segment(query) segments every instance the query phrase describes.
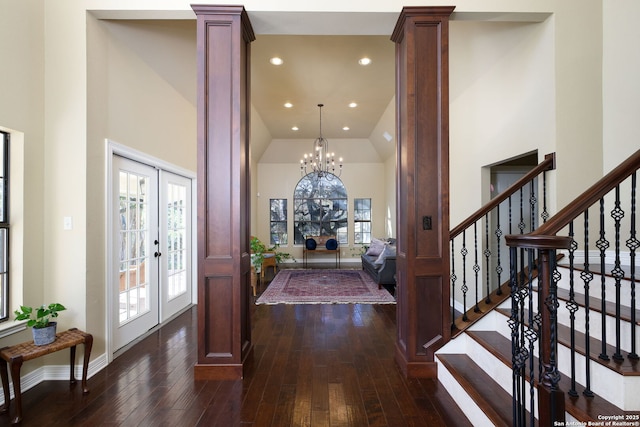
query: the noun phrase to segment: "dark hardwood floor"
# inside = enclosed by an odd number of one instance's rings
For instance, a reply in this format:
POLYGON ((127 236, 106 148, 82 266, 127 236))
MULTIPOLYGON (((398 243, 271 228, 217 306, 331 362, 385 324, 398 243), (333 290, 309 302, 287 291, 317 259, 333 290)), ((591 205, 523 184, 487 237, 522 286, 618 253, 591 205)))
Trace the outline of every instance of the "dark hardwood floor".
MULTIPOLYGON (((252 338, 254 349, 242 381, 193 381, 193 368, 196 358, 196 307, 192 308, 127 351, 106 368, 89 379, 90 394, 83 396, 79 384, 72 388, 67 381, 46 381, 23 393, 23 426, 240 426, 471 426, 437 380, 405 379, 394 361, 395 331, 395 305, 262 305, 252 307, 252 338)), ((0 416, 0 426, 9 425, 9 416, 4 414, 0 416)))

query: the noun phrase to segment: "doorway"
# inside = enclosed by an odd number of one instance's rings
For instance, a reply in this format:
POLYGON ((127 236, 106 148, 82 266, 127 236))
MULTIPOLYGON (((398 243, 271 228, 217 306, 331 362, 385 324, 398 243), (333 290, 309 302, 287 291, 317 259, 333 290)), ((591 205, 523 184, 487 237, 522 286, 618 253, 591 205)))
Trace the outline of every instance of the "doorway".
POLYGON ((156 165, 114 154, 111 161, 111 186, 109 208, 111 219, 108 232, 111 243, 109 270, 108 298, 110 303, 111 348, 113 353, 142 337, 155 327, 171 319, 190 306, 192 300, 192 248, 192 195, 193 179, 173 172, 156 165))

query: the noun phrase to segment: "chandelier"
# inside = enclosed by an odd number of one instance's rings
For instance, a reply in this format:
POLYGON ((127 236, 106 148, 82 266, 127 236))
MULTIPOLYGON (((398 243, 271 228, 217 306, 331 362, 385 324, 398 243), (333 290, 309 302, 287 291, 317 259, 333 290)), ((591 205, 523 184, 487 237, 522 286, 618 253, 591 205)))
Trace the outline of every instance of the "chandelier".
POLYGON ((342 158, 338 158, 339 173, 336 175, 336 170, 335 153, 329 151, 329 145, 327 140, 322 135, 322 110, 323 104, 318 104, 320 117, 320 136, 314 140, 312 153, 304 154, 304 158, 300 160, 300 166, 301 174, 306 175, 308 166, 311 170, 311 173, 316 173, 318 177, 326 177, 330 179, 335 175, 339 177, 342 171, 342 158))

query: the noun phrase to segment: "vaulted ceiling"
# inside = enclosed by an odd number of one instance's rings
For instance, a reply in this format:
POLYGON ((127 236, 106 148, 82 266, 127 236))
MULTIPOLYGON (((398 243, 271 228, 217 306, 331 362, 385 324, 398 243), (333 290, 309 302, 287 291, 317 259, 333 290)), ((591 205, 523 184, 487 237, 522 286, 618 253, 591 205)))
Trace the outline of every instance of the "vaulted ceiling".
POLYGON ((322 131, 325 138, 368 138, 394 96, 394 45, 388 36, 317 36, 259 35, 251 46, 251 62, 252 70, 251 95, 252 103, 274 139, 300 138, 313 139, 319 135, 319 103, 325 104, 322 110, 322 131), (269 60, 273 57, 280 57, 283 61, 283 65, 272 65, 269 60), (370 65, 360 65, 359 60, 365 57, 371 60, 370 65), (285 103, 292 103, 290 108, 285 107, 285 103))

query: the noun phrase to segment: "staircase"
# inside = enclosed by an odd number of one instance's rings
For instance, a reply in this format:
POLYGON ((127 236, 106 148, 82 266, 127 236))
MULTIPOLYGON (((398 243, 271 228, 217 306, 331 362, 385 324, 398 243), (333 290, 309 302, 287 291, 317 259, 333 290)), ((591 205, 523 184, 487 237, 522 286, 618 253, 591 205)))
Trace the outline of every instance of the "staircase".
MULTIPOLYGON (((510 298, 491 311, 438 351, 436 357, 439 363, 438 377, 468 418, 477 426, 513 426, 513 394, 511 330, 508 323, 511 315, 511 302, 510 298)), ((575 387, 577 394, 576 398, 568 395, 565 401, 566 422, 579 422, 594 425, 603 421, 601 415, 625 415, 631 418, 640 414, 640 365, 627 358, 622 362, 616 362, 611 356, 607 362, 599 358, 602 342, 592 336, 600 336, 601 313, 591 311, 591 390, 597 390, 593 397, 584 396, 585 379, 583 374, 575 387)), ((568 267, 559 266, 562 278, 558 283, 558 297, 560 301, 558 348, 558 366, 561 373, 559 388, 565 392, 572 390, 571 375, 571 359, 570 313, 566 308, 569 297, 568 267)), ((581 325, 576 332, 575 340, 578 356, 575 364, 579 371, 584 371, 585 362, 584 355, 584 315, 574 318, 575 325, 581 325)), ((606 327, 610 332, 615 330, 615 302, 609 301, 605 315, 606 327)), ((629 301, 622 301, 622 331, 630 331, 631 310, 629 301)), ((575 298, 579 303, 580 309, 575 313, 584 313, 584 294, 576 293, 575 298)), ((590 298, 592 309, 599 310, 602 302, 596 298, 590 298)), ((630 279, 624 279, 624 285, 629 291, 622 294, 630 295, 630 279)), ((613 277, 604 277, 608 286, 615 286, 613 277)), ((624 351, 630 351, 630 339, 621 346, 624 351)), ((640 328, 635 328, 636 339, 640 338, 640 328)), ((607 354, 614 354, 615 349, 610 346, 607 354)), ((534 361, 534 367, 540 366, 537 357, 534 361)), ((640 319, 640 311, 636 309, 636 319, 640 319)), ((532 304, 537 307, 537 297, 532 304)), ((537 344, 533 354, 538 352, 537 344)), ((630 336, 622 332, 622 336, 630 336)))
MULTIPOLYGON (((547 221, 546 210, 531 206, 531 212, 540 211, 544 222, 539 228, 532 214, 526 235, 523 231, 524 218, 513 215, 521 233, 501 239, 500 217, 489 217, 499 203, 509 201, 509 230, 512 230, 511 196, 520 192, 520 201, 528 199, 521 190, 537 177, 527 176, 520 189, 514 187, 490 207, 482 209, 451 232, 452 272, 452 313, 462 312, 452 323, 452 340, 437 352, 438 378, 475 426, 584 425, 640 425, 640 368, 636 347, 640 333, 640 312, 636 306, 636 287, 640 262, 635 256, 640 243, 636 237, 636 172, 640 166, 640 150, 578 198, 547 221), (501 245, 510 255, 509 272, 500 277, 503 269, 500 259, 501 245), (468 304, 466 300, 474 287, 476 303, 468 304), (497 246, 497 255, 489 250, 497 246), (462 243, 455 243, 454 238, 462 239, 462 243)), ((538 174, 550 170, 548 166, 538 168, 538 174)), ((529 200, 536 201, 536 195, 529 195, 529 200)))

